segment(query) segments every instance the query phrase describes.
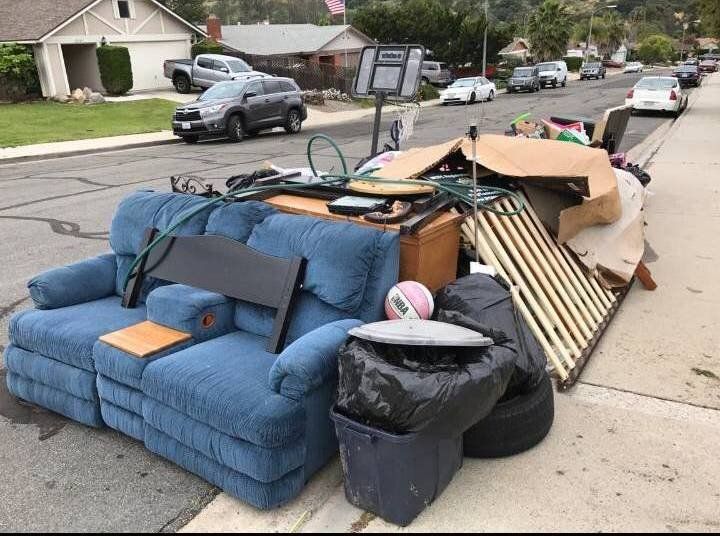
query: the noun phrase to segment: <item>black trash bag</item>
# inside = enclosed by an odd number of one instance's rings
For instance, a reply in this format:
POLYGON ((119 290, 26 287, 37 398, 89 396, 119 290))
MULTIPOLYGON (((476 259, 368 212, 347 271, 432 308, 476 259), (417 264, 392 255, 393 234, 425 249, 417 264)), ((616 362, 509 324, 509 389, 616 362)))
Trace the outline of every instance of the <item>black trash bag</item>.
POLYGON ((499 346, 480 348, 457 348, 392 345, 351 338, 341 349, 339 355, 339 385, 337 411, 347 417, 372 427, 396 434, 421 433, 448 438, 457 437, 489 414, 505 392, 515 366, 516 353, 513 349, 499 346))
POLYGON ((509 348, 516 353, 515 370, 508 387, 507 399, 524 393, 538 385, 544 376, 547 365, 547 357, 526 323, 516 309, 509 289, 504 281, 482 274, 474 274, 457 280, 441 290, 436 298, 436 317, 438 321, 456 324, 478 331, 493 339, 496 344, 509 348))

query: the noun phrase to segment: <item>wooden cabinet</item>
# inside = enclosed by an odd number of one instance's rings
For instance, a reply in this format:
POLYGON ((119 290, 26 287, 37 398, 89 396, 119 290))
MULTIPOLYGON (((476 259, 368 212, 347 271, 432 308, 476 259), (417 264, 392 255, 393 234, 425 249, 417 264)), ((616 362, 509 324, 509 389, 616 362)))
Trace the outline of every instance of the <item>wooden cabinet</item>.
MULTIPOLYGON (((414 235, 402 235, 400 257, 400 281, 412 280, 421 282, 434 292, 456 279, 460 240, 461 216, 446 211, 414 235)), ((330 213, 327 208, 327 201, 323 200, 291 195, 277 195, 264 201, 285 213, 307 215, 330 220, 345 221, 389 231, 399 232, 400 225, 381 225, 370 223, 360 218, 343 216, 330 213)))

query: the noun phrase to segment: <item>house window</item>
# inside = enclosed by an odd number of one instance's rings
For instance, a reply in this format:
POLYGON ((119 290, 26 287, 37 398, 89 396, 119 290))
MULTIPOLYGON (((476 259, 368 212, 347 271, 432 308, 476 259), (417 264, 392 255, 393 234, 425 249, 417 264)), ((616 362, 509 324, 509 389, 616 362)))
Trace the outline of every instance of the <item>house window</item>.
POLYGON ((124 19, 128 19, 135 18, 134 8, 132 0, 113 0, 113 7, 115 18, 124 19))

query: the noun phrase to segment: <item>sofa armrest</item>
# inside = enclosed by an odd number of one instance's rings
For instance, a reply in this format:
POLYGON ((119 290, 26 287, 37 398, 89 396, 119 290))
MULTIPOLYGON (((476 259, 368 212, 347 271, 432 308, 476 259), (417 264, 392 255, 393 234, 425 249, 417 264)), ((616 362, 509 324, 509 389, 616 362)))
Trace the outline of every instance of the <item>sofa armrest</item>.
POLYGON ((159 287, 151 292, 146 301, 148 320, 183 332, 190 333, 196 343, 213 339, 237 330, 234 324, 235 301, 223 295, 189 286, 176 284, 159 287))
POLYGON ((349 330, 365 323, 359 320, 341 320, 321 327, 305 335, 294 342, 283 351, 275 362, 269 373, 269 386, 276 392, 291 399, 299 400, 328 381, 334 381, 337 377, 337 358, 338 350, 347 339, 349 330))
POLYGON ((116 258, 114 254, 106 254, 70 265, 50 270, 31 279, 27 285, 31 297, 37 309, 56 309, 106 298, 115 294, 115 286, 117 270, 116 258))

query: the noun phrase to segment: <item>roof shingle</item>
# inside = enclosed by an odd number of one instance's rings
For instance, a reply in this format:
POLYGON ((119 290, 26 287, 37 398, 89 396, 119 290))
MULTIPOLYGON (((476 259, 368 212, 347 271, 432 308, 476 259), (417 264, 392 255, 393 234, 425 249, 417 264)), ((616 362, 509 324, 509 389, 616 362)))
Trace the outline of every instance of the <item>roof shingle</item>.
POLYGON ((94 0, 0 0, 0 42, 19 41, 36 41, 94 2, 94 0))

